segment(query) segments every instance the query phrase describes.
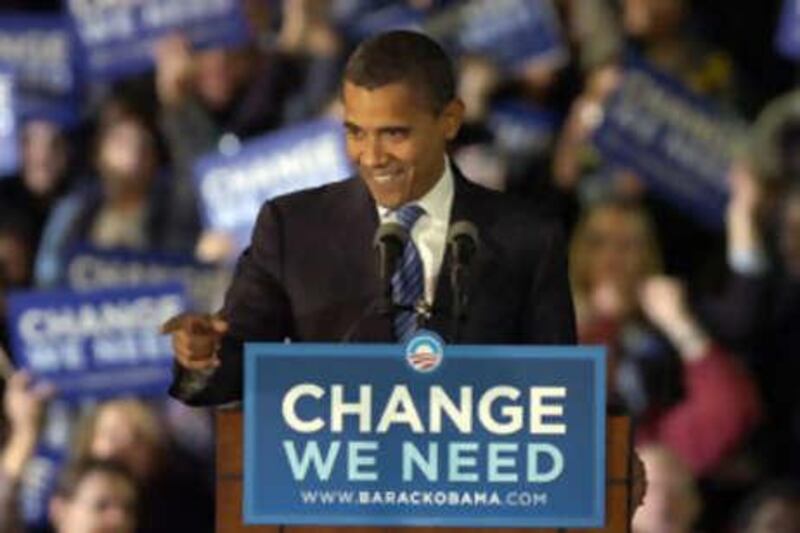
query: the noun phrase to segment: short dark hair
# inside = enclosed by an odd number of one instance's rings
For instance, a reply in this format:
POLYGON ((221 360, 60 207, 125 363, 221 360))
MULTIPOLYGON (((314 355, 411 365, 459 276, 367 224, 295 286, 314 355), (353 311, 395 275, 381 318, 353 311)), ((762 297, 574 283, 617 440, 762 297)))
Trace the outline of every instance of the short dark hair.
POLYGON ((362 42, 351 55, 345 68, 344 79, 358 86, 372 90, 392 83, 403 82, 422 88, 434 112, 438 114, 455 96, 455 78, 451 61, 441 46, 428 36, 418 32, 403 30, 396 30, 377 35, 362 42))
POLYGON ((55 492, 56 495, 69 500, 74 496, 78 488, 85 478, 92 474, 104 474, 118 477, 126 480, 135 489, 139 488, 133 475, 128 468, 118 461, 101 459, 88 459, 74 462, 66 467, 61 473, 58 479, 55 492))

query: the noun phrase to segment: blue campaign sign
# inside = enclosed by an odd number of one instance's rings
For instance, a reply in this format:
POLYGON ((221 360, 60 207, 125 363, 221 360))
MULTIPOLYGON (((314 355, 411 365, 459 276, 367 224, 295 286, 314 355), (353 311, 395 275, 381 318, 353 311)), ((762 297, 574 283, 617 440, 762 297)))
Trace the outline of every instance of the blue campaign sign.
POLYGON ((249 38, 241 0, 135 0, 67 0, 67 8, 76 38, 82 50, 83 67, 91 78, 105 80, 142 73, 152 67, 154 46, 158 39, 168 34, 180 32, 196 47, 223 45, 240 45, 249 38))
POLYGON ((246 524, 299 524, 512 527, 599 527, 605 522, 605 380, 604 351, 602 347, 445 346, 435 334, 423 332, 404 345, 246 344, 245 410, 244 517, 246 524))
POLYGON ((20 492, 20 500, 22 521, 29 527, 36 528, 46 528, 49 522, 48 502, 56 487, 59 472, 67 458, 68 450, 64 449, 56 451, 39 447, 26 466, 20 492))
POLYGON ((256 138, 244 143, 239 151, 231 156, 215 153, 202 158, 196 163, 194 175, 200 198, 201 210, 206 228, 221 231, 231 235, 241 249, 247 245, 260 208, 263 202, 284 194, 325 184, 343 179, 352 174, 344 143, 342 124, 332 120, 324 119, 298 125, 256 138))
POLYGON ((73 125, 77 119, 77 106, 79 91, 73 41, 66 18, 60 15, 20 13, 12 13, 0 15, 0 66, 10 69, 16 77, 19 98, 17 116, 24 118, 41 118, 65 125, 73 125))
POLYGON ((352 21, 347 21, 345 29, 353 41, 359 41, 382 32, 399 29, 414 30, 420 30, 425 20, 425 13, 408 5, 399 3, 382 6, 381 8, 368 11, 352 21))
POLYGON ((220 299, 229 281, 229 273, 223 268, 197 262, 192 256, 153 252, 148 253, 129 250, 102 250, 86 246, 81 246, 68 252, 66 260, 66 286, 77 291, 88 291, 104 288, 161 284, 169 282, 180 282, 186 287, 188 299, 188 307, 195 311, 208 312, 216 311, 221 305, 220 299))
POLYGON ((48 503, 57 485, 58 475, 69 456, 70 437, 79 417, 80 407, 55 399, 48 406, 39 442, 33 456, 27 465, 23 474, 20 494, 21 514, 26 527, 45 528, 49 523, 48 503))
POLYGON ((17 171, 20 165, 17 120, 15 112, 16 105, 15 82, 14 75, 6 70, 0 68, 0 177, 9 176, 17 171))
POLYGON ((721 227, 728 194, 727 176, 738 142, 744 138, 745 128, 743 123, 718 111, 710 102, 692 93, 677 81, 649 68, 635 67, 626 70, 620 86, 605 105, 602 121, 593 136, 593 142, 606 160, 615 165, 631 169, 639 174, 655 194, 662 197, 706 225, 712 227, 721 227))
POLYGON ((182 288, 178 283, 159 286, 99 290, 90 292, 52 291, 11 293, 8 300, 8 318, 12 351, 19 366, 30 370, 34 376, 55 383, 61 398, 75 400, 88 396, 98 398, 127 394, 163 394, 171 380, 172 352, 169 337, 158 334, 160 325, 169 318, 185 310, 186 303, 182 288))
POLYGON ((361 21, 366 17, 375 12, 386 8, 394 3, 393 0, 334 0, 330 5, 330 16, 335 25, 351 37, 356 37, 356 41, 365 36, 359 34, 358 27, 361 21))
POLYGON ((402 4, 393 4, 368 12, 349 25, 348 30, 354 39, 361 39, 390 29, 413 29, 427 33, 455 54, 481 54, 493 59, 504 68, 515 69, 538 62, 549 61, 559 65, 567 60, 568 52, 563 38, 559 20, 551 0, 468 0, 460 2, 437 2, 427 12, 402 4))
POLYGON ((790 59, 796 60, 800 59, 800 0, 784 0, 783 6, 775 39, 775 46, 779 53, 790 59))
POLYGON ((497 145, 507 152, 514 153, 542 153, 552 147, 560 122, 560 118, 558 114, 548 109, 540 108, 518 101, 508 100, 497 103, 491 108, 488 119, 488 126, 494 135, 497 145))
POLYGON ((509 69, 516 69, 538 62, 564 63, 568 57, 568 51, 563 39, 559 19, 551 0, 470 0, 445 9, 429 19, 424 26, 425 31, 459 53, 482 54, 494 59, 499 65, 509 69))

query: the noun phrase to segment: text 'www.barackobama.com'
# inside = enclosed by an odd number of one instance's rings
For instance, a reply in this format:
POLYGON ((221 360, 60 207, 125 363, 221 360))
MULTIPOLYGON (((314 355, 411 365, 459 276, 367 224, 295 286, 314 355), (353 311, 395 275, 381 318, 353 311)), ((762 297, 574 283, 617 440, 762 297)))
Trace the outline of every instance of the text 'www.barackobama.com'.
POLYGON ((305 504, 314 505, 346 505, 367 506, 371 505, 420 507, 424 506, 445 507, 531 507, 546 506, 548 502, 548 493, 535 492, 513 491, 504 492, 496 491, 352 491, 326 490, 300 490, 301 501, 305 504))

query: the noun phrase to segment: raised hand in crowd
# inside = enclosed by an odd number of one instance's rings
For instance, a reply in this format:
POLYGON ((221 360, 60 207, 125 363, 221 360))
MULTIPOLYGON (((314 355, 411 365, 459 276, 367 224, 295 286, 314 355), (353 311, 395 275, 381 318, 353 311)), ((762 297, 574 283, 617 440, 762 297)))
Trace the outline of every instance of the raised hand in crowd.
POLYGON ((161 328, 162 334, 170 334, 177 363, 188 370, 197 371, 207 371, 212 370, 220 365, 218 354, 222 338, 229 328, 229 322, 218 316, 190 313, 183 313, 169 319, 161 328))
POLYGON ((4 399, 4 412, 9 425, 9 436, 3 450, 1 463, 3 472, 10 480, 18 480, 21 476, 25 466, 32 455, 37 444, 47 404, 56 392, 52 385, 44 383, 33 384, 33 379, 29 373, 23 370, 15 373, 7 381, 4 399))
POLYGON ((703 356, 708 346, 709 338, 695 318, 688 305, 685 287, 683 283, 677 279, 666 276, 656 276, 644 281, 640 291, 640 305, 648 319, 658 327, 670 340, 684 360, 694 360, 703 356))
POLYGON ((660 442, 672 448, 688 465, 695 474, 706 475, 720 466, 722 459, 735 452, 759 421, 761 416, 761 400, 752 375, 735 361, 701 326, 689 306, 684 284, 676 279, 657 275, 646 280, 640 290, 640 305, 647 318, 666 336, 677 351, 682 361, 685 392, 681 401, 661 417, 640 425, 640 442, 660 442))
POLYGON ((341 48, 341 43, 329 17, 329 2, 322 0, 284 0, 282 4, 283 20, 278 38, 278 44, 282 51, 291 54, 326 55, 336 55, 341 48))
POLYGON ((556 186, 562 189, 571 190, 576 186, 580 176, 582 158, 585 153, 585 144, 602 119, 602 106, 621 81, 621 71, 616 65, 607 65, 596 69, 587 77, 585 89, 573 103, 556 145, 553 160, 553 176, 556 186))
POLYGON ((159 100, 164 105, 168 106, 179 105, 190 92, 193 74, 193 64, 190 43, 183 35, 173 34, 163 38, 158 42, 155 50, 156 68, 156 89, 159 100))
POLYGON ((33 378, 25 371, 18 371, 11 375, 6 384, 3 407, 8 426, 8 434, 0 456, 0 533, 17 533, 23 531, 22 519, 19 513, 19 496, 23 474, 36 449, 48 402, 55 393, 54 387, 45 383, 33 384, 33 378))
MULTIPOLYGON (((762 186, 756 176, 748 162, 738 160, 733 166, 728 176, 731 194, 726 213, 728 248, 728 253, 731 264, 735 269, 743 262, 763 261, 763 245, 762 238, 758 225, 758 213, 763 195, 762 186)), ((760 265, 752 265, 754 269, 760 265)), ((748 265, 742 265, 746 270, 748 265)))
POLYGON ((195 257, 199 260, 206 263, 225 263, 233 261, 238 253, 238 251, 233 238, 229 233, 222 230, 207 230, 202 232, 195 248, 195 257))

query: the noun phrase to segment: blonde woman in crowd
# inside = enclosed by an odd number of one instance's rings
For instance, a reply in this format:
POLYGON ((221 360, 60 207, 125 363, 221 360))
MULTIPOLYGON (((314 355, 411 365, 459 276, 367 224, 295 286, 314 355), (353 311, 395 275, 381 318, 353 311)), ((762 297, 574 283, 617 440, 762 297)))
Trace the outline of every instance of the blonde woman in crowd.
MULTIPOLYGON (((694 476, 712 473, 723 459, 738 446, 760 418, 759 398, 751 377, 708 334, 699 323, 689 305, 685 288, 679 280, 662 275, 661 262, 652 226, 645 211, 639 205, 610 200, 589 207, 578 224, 571 245, 571 281, 576 307, 579 342, 584 343, 603 343, 609 347, 609 375, 614 382, 611 386, 630 400, 632 390, 652 401, 638 408, 637 442, 641 444, 655 442, 668 446, 687 464, 694 476), (683 394, 669 402, 659 402, 657 390, 642 390, 647 380, 628 371, 635 352, 648 350, 662 341, 678 354, 677 376, 683 383, 683 394)), ((656 381, 670 378, 654 372, 656 381)))
POLYGON ((140 504, 140 521, 142 530, 155 533, 160 532, 189 531, 198 532, 211 531, 213 527, 213 498, 211 489, 205 481, 199 468, 191 462, 187 456, 171 445, 158 412, 149 404, 135 398, 120 398, 101 403, 85 415, 79 426, 74 443, 72 459, 78 462, 95 459, 117 461, 128 468, 142 488, 142 496, 140 504), (169 513, 160 512, 164 509, 169 509, 169 513))

